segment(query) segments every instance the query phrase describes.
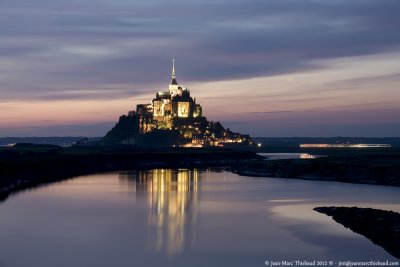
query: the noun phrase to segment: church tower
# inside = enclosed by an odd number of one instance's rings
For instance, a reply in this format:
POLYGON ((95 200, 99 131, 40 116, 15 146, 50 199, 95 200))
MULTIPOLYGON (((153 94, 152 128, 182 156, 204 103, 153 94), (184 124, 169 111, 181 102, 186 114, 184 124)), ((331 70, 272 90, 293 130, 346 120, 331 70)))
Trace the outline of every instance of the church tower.
POLYGON ((169 91, 172 97, 178 94, 179 92, 179 88, 178 84, 176 80, 176 76, 174 63, 174 59, 173 58, 172 65, 172 73, 171 82, 169 86, 169 91))
POLYGON ((178 84, 176 80, 176 76, 174 64, 174 60, 173 58, 172 71, 172 76, 171 83, 172 85, 176 85, 178 84))

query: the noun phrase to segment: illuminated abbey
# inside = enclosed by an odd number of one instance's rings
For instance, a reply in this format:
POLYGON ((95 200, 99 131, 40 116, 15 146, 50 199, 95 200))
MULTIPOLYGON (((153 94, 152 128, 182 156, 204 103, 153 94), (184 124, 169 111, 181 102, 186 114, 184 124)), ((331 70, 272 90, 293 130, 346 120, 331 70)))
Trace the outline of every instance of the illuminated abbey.
POLYGON ((174 61, 173 59, 171 83, 169 85, 169 90, 167 91, 157 93, 151 104, 138 104, 136 111, 140 118, 139 127, 141 132, 144 133, 151 132, 154 128, 163 129, 168 129, 172 130, 174 127, 174 119, 181 118, 183 119, 198 118, 202 117, 202 107, 198 104, 196 104, 196 100, 190 96, 190 92, 187 88, 183 89, 183 87, 179 86, 176 77, 174 61))
POLYGON ((172 70, 171 81, 168 87, 168 91, 159 91, 151 102, 146 104, 138 104, 135 111, 130 111, 127 116, 121 116, 118 123, 103 139, 104 143, 109 144, 121 143, 147 146, 150 145, 196 147, 211 146, 248 145, 252 143, 249 136, 236 133, 224 128, 219 122, 208 121, 203 115, 202 108, 191 95, 189 90, 179 85, 176 78, 175 65, 173 60, 172 65, 172 70))

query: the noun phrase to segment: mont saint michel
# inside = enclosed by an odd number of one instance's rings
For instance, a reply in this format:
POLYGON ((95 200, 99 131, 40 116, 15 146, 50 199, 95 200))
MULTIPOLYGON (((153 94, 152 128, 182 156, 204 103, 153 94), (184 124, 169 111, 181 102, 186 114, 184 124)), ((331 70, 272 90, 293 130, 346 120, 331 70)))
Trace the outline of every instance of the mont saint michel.
POLYGON ((220 0, 216 1, 110 0, 0 0, 0 267, 233 267, 316 266, 327 267, 362 266, 400 266, 400 0, 220 0))
POLYGON ((121 116, 118 122, 112 130, 100 141, 104 144, 124 144, 150 146, 202 147, 219 146, 217 147, 244 146, 249 146, 253 143, 249 135, 242 134, 233 132, 229 129, 225 129, 220 122, 209 121, 203 114, 203 108, 191 94, 188 88, 178 84, 175 68, 175 62, 173 59, 172 66, 171 80, 167 90, 157 92, 154 99, 150 103, 138 104, 135 111, 129 111, 128 115, 121 116))

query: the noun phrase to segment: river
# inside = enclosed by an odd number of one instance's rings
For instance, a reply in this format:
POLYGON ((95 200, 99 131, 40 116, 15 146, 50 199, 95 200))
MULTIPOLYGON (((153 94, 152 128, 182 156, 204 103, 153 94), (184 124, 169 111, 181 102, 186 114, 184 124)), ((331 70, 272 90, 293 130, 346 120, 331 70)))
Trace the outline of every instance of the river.
POLYGON ((79 177, 15 194, 0 204, 0 267, 14 267, 39 266, 44 267, 113 266, 264 266, 264 261, 316 260, 336 261, 353 260, 396 260, 379 246, 335 222, 329 216, 313 211, 313 207, 328 205, 371 207, 399 211, 400 189, 392 187, 271 178, 259 178, 243 177, 221 169, 202 170, 198 169, 155 169, 143 171, 105 173, 79 177))

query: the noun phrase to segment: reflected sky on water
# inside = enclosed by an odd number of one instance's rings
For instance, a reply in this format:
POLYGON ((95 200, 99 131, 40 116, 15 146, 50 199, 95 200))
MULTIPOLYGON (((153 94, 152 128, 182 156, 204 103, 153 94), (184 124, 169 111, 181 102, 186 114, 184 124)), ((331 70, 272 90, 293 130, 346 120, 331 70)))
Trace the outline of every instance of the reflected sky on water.
POLYGON ((99 174, 81 177, 14 195, 0 205, 0 267, 13 266, 215 266, 264 266, 265 260, 309 260, 314 259, 337 260, 394 260, 389 254, 363 237, 334 222, 330 217, 312 210, 315 206, 330 205, 370 207, 394 210, 400 212, 398 188, 391 187, 268 178, 250 178, 219 170, 156 169, 152 170, 99 174))

